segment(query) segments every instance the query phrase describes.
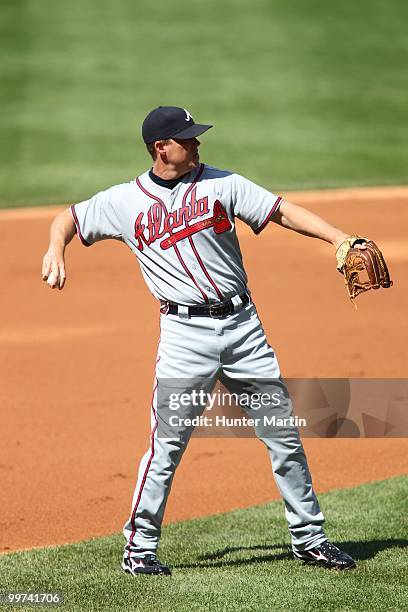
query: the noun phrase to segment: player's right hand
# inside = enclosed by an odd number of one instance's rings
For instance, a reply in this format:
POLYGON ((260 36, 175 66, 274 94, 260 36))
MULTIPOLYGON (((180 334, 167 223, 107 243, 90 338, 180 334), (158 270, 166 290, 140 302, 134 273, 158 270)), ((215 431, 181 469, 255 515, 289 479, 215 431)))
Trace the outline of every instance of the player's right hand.
POLYGON ((66 278, 65 265, 63 254, 58 254, 52 246, 50 246, 43 259, 42 270, 42 280, 47 282, 48 286, 53 289, 57 288, 62 290, 64 286, 66 278))

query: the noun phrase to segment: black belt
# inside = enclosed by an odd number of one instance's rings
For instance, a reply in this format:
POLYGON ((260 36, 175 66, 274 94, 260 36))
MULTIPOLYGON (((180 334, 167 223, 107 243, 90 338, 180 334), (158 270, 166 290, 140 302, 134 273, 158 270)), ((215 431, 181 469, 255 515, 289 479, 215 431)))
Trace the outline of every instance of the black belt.
MULTIPOLYGON (((205 316, 213 318, 221 318, 233 314, 235 310, 235 306, 231 299, 227 300, 228 301, 218 303, 200 306, 187 306, 189 312, 185 315, 192 316, 205 316)), ((160 309, 163 314, 178 314, 178 304, 168 303, 164 303, 160 309)), ((239 307, 242 307, 249 303, 250 299, 248 293, 244 292, 238 296, 242 303, 239 307)))

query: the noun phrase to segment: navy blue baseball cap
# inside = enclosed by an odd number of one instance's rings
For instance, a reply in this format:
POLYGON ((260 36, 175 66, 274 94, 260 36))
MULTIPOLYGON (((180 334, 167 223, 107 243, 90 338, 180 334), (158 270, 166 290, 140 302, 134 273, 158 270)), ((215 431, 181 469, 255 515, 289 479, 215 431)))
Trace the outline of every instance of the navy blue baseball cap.
POLYGON ((182 140, 197 137, 212 127, 212 125, 196 124, 190 113, 186 109, 172 106, 159 106, 150 112, 145 119, 142 125, 142 136, 145 143, 148 144, 159 140, 163 140, 173 138, 182 140))

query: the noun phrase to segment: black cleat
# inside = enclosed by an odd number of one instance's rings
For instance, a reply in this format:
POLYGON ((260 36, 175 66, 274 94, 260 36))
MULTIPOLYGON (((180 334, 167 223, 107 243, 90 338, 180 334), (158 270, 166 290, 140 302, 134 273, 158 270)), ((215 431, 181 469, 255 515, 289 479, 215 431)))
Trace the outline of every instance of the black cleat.
POLYGON ((355 568, 356 566, 355 562, 352 557, 335 546, 328 541, 325 541, 324 543, 317 547, 307 551, 297 552, 293 553, 295 558, 306 563, 317 565, 330 569, 335 569, 342 570, 355 568))
POLYGON ((143 557, 138 558, 136 557, 124 557, 121 567, 124 572, 133 576, 144 575, 171 575, 171 571, 169 567, 160 563, 155 554, 147 554, 143 557))

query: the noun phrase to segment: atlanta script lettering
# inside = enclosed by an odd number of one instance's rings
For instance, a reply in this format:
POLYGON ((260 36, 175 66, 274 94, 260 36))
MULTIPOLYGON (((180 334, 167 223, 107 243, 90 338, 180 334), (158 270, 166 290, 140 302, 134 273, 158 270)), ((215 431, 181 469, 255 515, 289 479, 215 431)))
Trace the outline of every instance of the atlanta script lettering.
POLYGON ((196 198, 196 187, 191 191, 190 201, 183 206, 173 212, 167 213, 167 215, 163 205, 158 202, 154 202, 149 209, 147 213, 147 222, 144 223, 145 212, 139 214, 135 222, 135 237, 137 241, 137 248, 142 252, 145 244, 148 246, 166 234, 171 234, 175 228, 184 226, 192 220, 203 216, 209 213, 208 196, 198 199, 196 198))

